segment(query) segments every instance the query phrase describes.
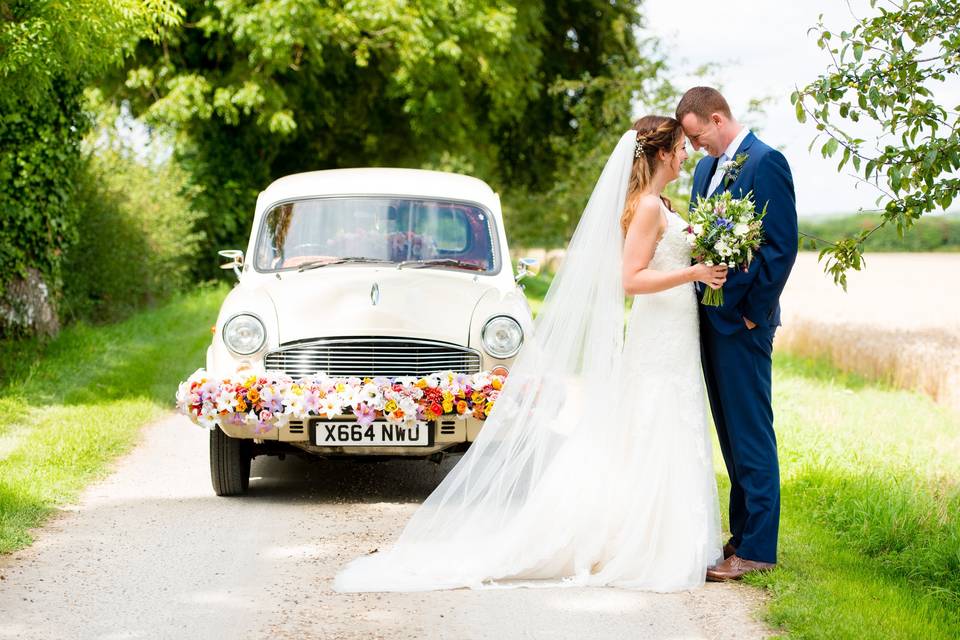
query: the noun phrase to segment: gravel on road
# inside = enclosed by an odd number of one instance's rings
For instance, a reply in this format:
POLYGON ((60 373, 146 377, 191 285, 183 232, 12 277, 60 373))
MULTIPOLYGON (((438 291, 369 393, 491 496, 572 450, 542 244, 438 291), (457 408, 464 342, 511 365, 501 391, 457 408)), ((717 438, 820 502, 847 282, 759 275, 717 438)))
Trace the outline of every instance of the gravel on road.
POLYGON ((217 498, 210 487, 206 433, 175 414, 145 427, 138 447, 118 462, 111 476, 87 489, 77 505, 67 506, 36 532, 34 545, 0 559, 0 639, 202 639, 213 638, 434 639, 510 639, 764 638, 770 631, 753 617, 763 597, 758 590, 739 584, 712 584, 693 592, 658 594, 608 588, 551 588, 387 594, 338 594, 330 589, 335 572, 353 557, 390 544, 412 512, 456 461, 454 457, 439 465, 421 460, 380 463, 264 458, 254 460, 250 492, 244 497, 217 498))

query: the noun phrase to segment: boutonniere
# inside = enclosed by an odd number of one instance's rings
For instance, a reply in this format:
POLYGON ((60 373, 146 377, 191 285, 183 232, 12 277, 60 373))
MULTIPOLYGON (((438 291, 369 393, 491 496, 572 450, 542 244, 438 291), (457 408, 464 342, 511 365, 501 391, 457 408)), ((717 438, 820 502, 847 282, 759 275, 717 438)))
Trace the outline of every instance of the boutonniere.
POLYGON ((729 187, 729 185, 736 181, 743 166, 749 157, 747 153, 739 153, 734 159, 723 163, 720 168, 724 173, 723 182, 725 187, 729 187))

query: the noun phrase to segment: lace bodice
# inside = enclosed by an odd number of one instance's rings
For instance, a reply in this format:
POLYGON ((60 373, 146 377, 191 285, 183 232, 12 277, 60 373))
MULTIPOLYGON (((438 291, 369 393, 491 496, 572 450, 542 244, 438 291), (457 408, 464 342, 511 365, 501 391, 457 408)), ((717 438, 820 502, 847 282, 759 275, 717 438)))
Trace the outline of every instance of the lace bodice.
POLYGON ((656 249, 649 266, 659 271, 669 271, 683 268, 690 265, 691 257, 691 250, 685 238, 684 230, 688 223, 675 212, 671 211, 661 201, 661 208, 667 220, 667 228, 656 249))

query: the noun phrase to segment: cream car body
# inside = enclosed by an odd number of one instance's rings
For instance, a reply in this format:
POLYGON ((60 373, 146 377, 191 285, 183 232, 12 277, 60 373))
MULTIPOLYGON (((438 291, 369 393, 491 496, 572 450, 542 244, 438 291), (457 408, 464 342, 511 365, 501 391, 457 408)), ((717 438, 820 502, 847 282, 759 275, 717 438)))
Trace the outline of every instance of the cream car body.
MULTIPOLYGON (((530 308, 517 282, 528 266, 535 273, 536 261, 527 259, 516 278, 509 257, 499 198, 484 181, 463 175, 422 170, 369 168, 310 172, 280 178, 259 194, 247 252, 223 251, 240 280, 223 302, 207 355, 207 371, 218 377, 236 377, 281 370, 296 378, 322 370, 331 375, 412 375, 447 369, 468 373, 511 366, 516 351, 503 357, 491 354, 484 342, 484 328, 491 319, 503 316, 513 319, 525 335, 533 328, 530 308), (228 346, 224 331, 234 317, 255 325, 246 315, 263 323, 263 345, 245 356, 228 346), (385 237, 404 245, 391 244, 391 260, 366 263, 334 263, 358 237, 377 253, 385 237), (295 229, 319 228, 336 218, 339 251, 326 256, 331 240, 300 231, 301 244, 285 254, 280 245, 289 245, 295 229), (437 264, 428 261, 455 259, 475 262, 477 267, 437 264), (389 230, 402 223, 407 230, 389 230), (428 232, 414 232, 417 223, 428 232)), ((465 449, 481 429, 483 421, 445 416, 429 426, 428 444, 416 446, 376 443, 357 445, 323 443, 314 435, 320 426, 309 420, 254 435, 246 425, 226 426, 211 433, 211 471, 216 489, 219 475, 225 494, 241 492, 229 477, 239 475, 245 491, 251 456, 292 450, 320 455, 428 457, 465 449)))

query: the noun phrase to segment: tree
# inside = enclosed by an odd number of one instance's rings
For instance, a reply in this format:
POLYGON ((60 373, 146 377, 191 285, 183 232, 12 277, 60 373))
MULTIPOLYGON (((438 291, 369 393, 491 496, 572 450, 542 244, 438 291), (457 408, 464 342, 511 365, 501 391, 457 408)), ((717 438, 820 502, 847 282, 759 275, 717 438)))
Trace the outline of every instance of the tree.
POLYGON ((851 30, 833 34, 820 20, 818 46, 830 53, 833 63, 829 71, 791 96, 799 121, 811 118, 825 139, 820 149, 825 158, 841 154, 838 170, 851 163, 857 179, 878 188, 882 217, 878 225, 833 242, 805 238, 814 248, 823 243, 820 258, 826 258, 825 271, 833 275, 835 282, 846 288, 846 271, 863 267, 863 250, 871 235, 884 226, 893 223, 901 236, 924 214, 951 206, 960 189, 960 180, 956 173, 960 166, 960 106, 948 105, 937 93, 947 79, 956 79, 960 65, 960 0, 870 0, 872 15, 858 20, 851 30))
POLYGON ((209 240, 201 274, 215 274, 214 250, 242 241, 248 231, 257 192, 278 176, 299 171, 362 165, 442 168, 470 172, 504 191, 510 223, 521 232, 540 233, 549 211, 539 197, 596 139, 595 124, 583 119, 585 104, 613 115, 628 127, 632 91, 624 88, 625 69, 631 82, 655 64, 641 57, 633 31, 640 21, 636 0, 587 0, 494 2, 487 0, 400 2, 319 3, 314 0, 205 1, 187 0, 183 25, 161 43, 143 42, 118 84, 117 98, 129 100, 135 112, 153 125, 177 131, 177 157, 191 172, 201 193, 199 207, 208 213, 201 229, 209 240))
POLYGON ((85 86, 111 65, 115 65, 140 37, 159 38, 163 30, 176 23, 178 11, 172 0, 0 0, 0 334, 52 332, 58 328, 56 309, 64 251, 76 240, 76 212, 71 205, 73 178, 80 165, 80 142, 89 125, 81 96, 85 86))

